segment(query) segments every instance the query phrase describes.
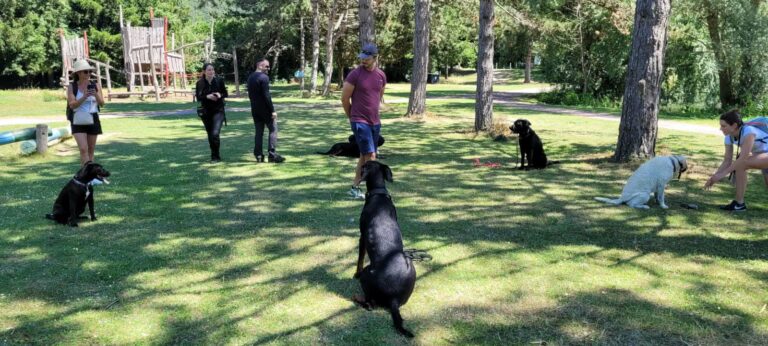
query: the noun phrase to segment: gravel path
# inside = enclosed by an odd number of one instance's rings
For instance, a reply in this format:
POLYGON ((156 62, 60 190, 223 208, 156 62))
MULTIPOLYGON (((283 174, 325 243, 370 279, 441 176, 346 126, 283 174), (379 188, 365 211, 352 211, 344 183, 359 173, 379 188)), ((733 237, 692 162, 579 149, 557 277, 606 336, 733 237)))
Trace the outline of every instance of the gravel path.
MULTIPOLYGON (((545 91, 547 89, 537 88, 512 92, 494 92, 494 103, 514 108, 537 111, 546 113, 570 115, 616 122, 620 121, 620 117, 606 113, 577 110, 544 105, 534 104, 519 101, 520 96, 527 96, 545 91)), ((195 113, 195 109, 182 109, 184 110, 166 111, 124 112, 105 112, 99 115, 101 119, 108 119, 143 116, 148 117, 190 115, 195 113)), ((719 129, 713 126, 687 124, 671 120, 659 119, 658 124, 659 128, 688 132, 701 133, 715 135, 721 135, 719 129)), ((64 121, 64 116, 26 117, 0 119, 0 126, 17 125, 32 125, 40 123, 59 122, 64 121)), ((300 108, 336 107, 336 104, 290 104, 291 109, 300 108)), ((429 99, 469 99, 474 98, 473 94, 445 97, 435 97, 429 99)), ((251 109, 244 107, 233 107, 226 109, 231 112, 247 112, 251 109)), ((408 98, 387 99, 386 103, 408 103, 408 98)), ((288 105, 279 105, 275 105, 279 109, 288 107, 288 105)))

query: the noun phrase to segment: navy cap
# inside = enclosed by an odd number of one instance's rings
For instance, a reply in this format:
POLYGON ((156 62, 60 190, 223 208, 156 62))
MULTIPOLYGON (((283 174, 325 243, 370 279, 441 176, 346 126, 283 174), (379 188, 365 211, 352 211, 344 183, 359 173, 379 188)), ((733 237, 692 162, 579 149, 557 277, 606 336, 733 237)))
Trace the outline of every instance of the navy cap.
POLYGON ((378 49, 376 45, 372 43, 367 43, 363 45, 361 53, 358 56, 358 58, 363 59, 370 58, 370 57, 378 55, 378 49))

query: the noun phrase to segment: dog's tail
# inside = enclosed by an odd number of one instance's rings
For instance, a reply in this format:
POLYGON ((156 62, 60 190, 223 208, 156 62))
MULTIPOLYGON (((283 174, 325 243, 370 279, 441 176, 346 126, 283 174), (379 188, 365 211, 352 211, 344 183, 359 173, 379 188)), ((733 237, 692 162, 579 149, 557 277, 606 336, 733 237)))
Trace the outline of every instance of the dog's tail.
POLYGON ((612 199, 600 197, 595 197, 594 199, 598 201, 604 202, 609 204, 618 205, 624 203, 623 200, 619 199, 612 199))
POLYGON ((328 155, 332 152, 330 151, 324 152, 316 151, 316 154, 324 155, 328 155))
POLYGON ((400 314, 399 308, 400 306, 399 302, 395 299, 392 299, 390 303, 390 311, 393 321, 395 329, 401 334, 409 338, 413 338, 414 334, 407 330, 403 326, 403 320, 400 314))

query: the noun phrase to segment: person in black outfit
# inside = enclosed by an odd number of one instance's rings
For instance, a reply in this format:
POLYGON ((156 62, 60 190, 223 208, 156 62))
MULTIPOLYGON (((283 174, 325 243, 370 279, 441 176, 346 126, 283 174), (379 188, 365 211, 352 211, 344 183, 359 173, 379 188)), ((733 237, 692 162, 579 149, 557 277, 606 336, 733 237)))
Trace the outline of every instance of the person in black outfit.
POLYGON ((255 126, 255 141, 254 152, 257 162, 264 162, 263 147, 263 138, 265 126, 269 130, 268 149, 268 162, 280 163, 286 160, 276 152, 277 134, 278 130, 277 125, 277 115, 273 105, 269 88, 269 78, 267 74, 270 68, 269 61, 263 58, 256 62, 256 70, 249 77, 247 83, 248 92, 251 106, 251 111, 255 126))
POLYGON ((220 150, 220 133, 222 125, 225 121, 225 105, 224 100, 228 94, 223 78, 216 77, 214 67, 210 62, 203 65, 203 73, 196 85, 195 97, 199 100, 204 111, 202 118, 207 134, 211 153, 211 163, 216 163, 221 161, 220 150))

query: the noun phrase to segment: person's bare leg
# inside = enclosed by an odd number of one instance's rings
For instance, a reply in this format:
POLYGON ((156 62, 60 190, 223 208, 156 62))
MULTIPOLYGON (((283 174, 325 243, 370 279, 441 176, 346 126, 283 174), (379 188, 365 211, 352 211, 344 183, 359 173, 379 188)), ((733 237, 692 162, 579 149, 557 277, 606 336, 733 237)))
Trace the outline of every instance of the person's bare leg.
POLYGON ((88 161, 95 161, 95 148, 97 140, 98 135, 90 135, 90 133, 87 137, 88 147, 88 161))
POLYGON ((362 168, 364 164, 368 161, 376 160, 376 153, 368 153, 366 154, 361 154, 360 158, 358 160, 357 166, 356 168, 355 177, 353 181, 353 186, 359 186, 360 182, 361 182, 362 168))
POLYGON ((86 162, 89 161, 89 157, 88 135, 84 133, 74 133, 73 136, 77 144, 79 151, 81 166, 86 162))

